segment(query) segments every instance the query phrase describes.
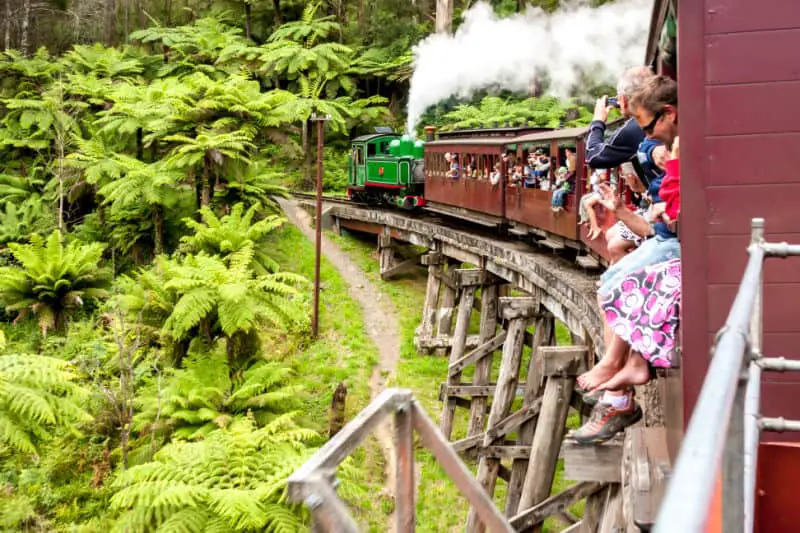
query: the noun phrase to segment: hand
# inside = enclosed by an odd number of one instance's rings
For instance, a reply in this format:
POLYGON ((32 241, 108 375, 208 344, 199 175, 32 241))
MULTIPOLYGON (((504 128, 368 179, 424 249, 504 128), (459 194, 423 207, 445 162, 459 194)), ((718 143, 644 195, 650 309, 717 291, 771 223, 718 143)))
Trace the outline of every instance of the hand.
POLYGON ((667 148, 663 145, 659 145, 654 148, 652 152, 652 159, 655 165, 661 169, 665 169, 666 161, 670 158, 668 152, 667 148))
POLYGON ((598 120, 604 122, 607 120, 609 110, 607 104, 607 96, 603 96, 596 101, 595 109, 594 111, 593 120, 598 120))
POLYGON ((673 142, 671 154, 671 159, 679 159, 679 137, 676 136, 673 142))
POLYGON ((601 195, 601 204, 607 209, 611 211, 615 211, 619 208, 620 204, 619 197, 615 193, 613 189, 606 183, 601 183, 598 185, 598 189, 601 195))
POLYGON ((653 222, 657 221, 665 215, 665 211, 666 203, 664 202, 658 202, 660 203, 653 204, 651 208, 650 215, 650 220, 653 222))

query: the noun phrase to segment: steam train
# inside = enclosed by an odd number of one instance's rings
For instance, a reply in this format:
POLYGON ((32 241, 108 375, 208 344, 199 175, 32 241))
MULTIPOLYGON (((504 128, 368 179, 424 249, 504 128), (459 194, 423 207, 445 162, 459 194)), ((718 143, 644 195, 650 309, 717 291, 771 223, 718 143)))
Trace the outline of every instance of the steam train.
MULTIPOLYGON (((525 238, 555 251, 572 252, 579 264, 586 268, 594 268, 609 262, 605 236, 588 239, 588 227, 579 224, 578 201, 588 189, 590 170, 584 163, 584 146, 588 128, 549 129, 525 126, 465 130, 437 133, 433 127, 426 128, 427 141, 415 140, 406 135, 382 131, 356 138, 352 143, 349 166, 348 198, 371 204, 389 204, 408 209, 419 208, 525 238), (502 156, 506 153, 518 161, 526 161, 528 154, 541 153, 549 156, 551 163, 546 178, 555 183, 555 169, 567 165, 567 149, 576 153, 574 164, 574 184, 563 209, 556 212, 551 208, 553 191, 511 184, 509 178, 511 170, 502 156), (458 178, 451 177, 445 155, 449 154, 458 154, 461 167, 458 178), (500 168, 501 178, 495 185, 484 175, 485 170, 500 168), (474 171, 466 173, 468 163, 474 171)), ((598 205, 595 209, 599 226, 605 230, 616 222, 614 215, 598 205)), ((617 180, 616 193, 626 198, 629 194, 621 180, 617 180)), ((618 174, 618 169, 611 169, 612 183, 618 174)), ((622 123, 610 124, 611 130, 622 123)))

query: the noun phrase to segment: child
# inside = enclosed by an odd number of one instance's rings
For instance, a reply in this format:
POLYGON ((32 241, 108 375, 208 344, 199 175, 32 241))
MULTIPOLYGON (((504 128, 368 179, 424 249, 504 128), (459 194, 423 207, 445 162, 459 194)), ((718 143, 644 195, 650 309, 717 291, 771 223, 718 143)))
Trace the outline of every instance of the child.
POLYGON ((606 182, 606 171, 597 169, 590 178, 591 192, 584 195, 580 201, 580 220, 579 224, 585 224, 588 220, 590 227, 588 237, 590 240, 594 240, 601 234, 601 230, 598 224, 594 206, 602 201, 602 196, 599 190, 599 184, 606 182))
POLYGON ((556 178, 555 189, 552 196, 552 211, 556 212, 564 210, 564 206, 566 202, 567 195, 569 194, 571 188, 568 179, 568 171, 566 167, 560 167, 556 174, 556 178))

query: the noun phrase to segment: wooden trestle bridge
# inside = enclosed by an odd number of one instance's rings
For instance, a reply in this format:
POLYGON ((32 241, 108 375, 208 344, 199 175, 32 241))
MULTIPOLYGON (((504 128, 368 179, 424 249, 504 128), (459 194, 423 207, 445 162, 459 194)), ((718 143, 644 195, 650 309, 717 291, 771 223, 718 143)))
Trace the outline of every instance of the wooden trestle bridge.
POLYGON ((434 351, 449 358, 449 367, 441 385, 442 414, 437 427, 406 390, 387 390, 289 479, 290 498, 310 506, 318 530, 353 533, 359 529, 334 491, 335 469, 384 418, 393 417, 396 437, 397 532, 415 531, 415 500, 413 436, 415 430, 470 503, 469 515, 464 517, 467 531, 539 531, 545 519, 554 516, 569 525, 567 531, 599 532, 632 531, 652 523, 669 468, 664 421, 670 380, 667 374, 637 395, 645 410, 645 420, 619 437, 599 446, 581 446, 565 437, 568 411, 588 412, 575 388, 575 377, 593 363, 594 355, 602 350, 601 320, 596 299, 596 278, 562 259, 527 244, 450 226, 438 219, 407 215, 398 211, 369 209, 342 203, 327 203, 322 226, 378 234, 381 274, 386 278, 413 264, 427 265, 428 275, 425 305, 415 341, 419 352, 434 351), (576 483, 559 494, 551 495, 558 459, 564 458, 564 477, 576 483), (424 247, 426 252, 400 261, 394 258, 399 242, 424 247), (555 320, 563 322, 571 332, 572 346, 556 346, 555 320), (507 483, 505 500, 499 508, 493 501, 498 477, 507 483), (568 512, 569 507, 585 497, 585 515, 579 520, 568 512), (479 335, 468 335, 473 312, 480 315, 479 335), (466 417, 466 433, 454 435, 454 423, 458 417, 466 417), (477 463, 477 476, 472 475, 461 460, 477 463), (463 373, 473 366, 471 382, 463 382, 463 373), (490 376, 499 356, 499 372, 494 382, 490 376), (464 262, 477 268, 458 268, 464 262))

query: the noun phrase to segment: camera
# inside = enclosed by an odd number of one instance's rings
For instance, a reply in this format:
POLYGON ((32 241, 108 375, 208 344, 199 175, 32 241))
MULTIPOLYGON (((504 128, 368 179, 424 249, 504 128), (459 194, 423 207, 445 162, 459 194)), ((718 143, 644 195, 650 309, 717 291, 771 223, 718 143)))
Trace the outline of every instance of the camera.
POLYGON ((607 100, 607 106, 612 107, 619 108, 620 106, 616 97, 609 97, 607 100))

